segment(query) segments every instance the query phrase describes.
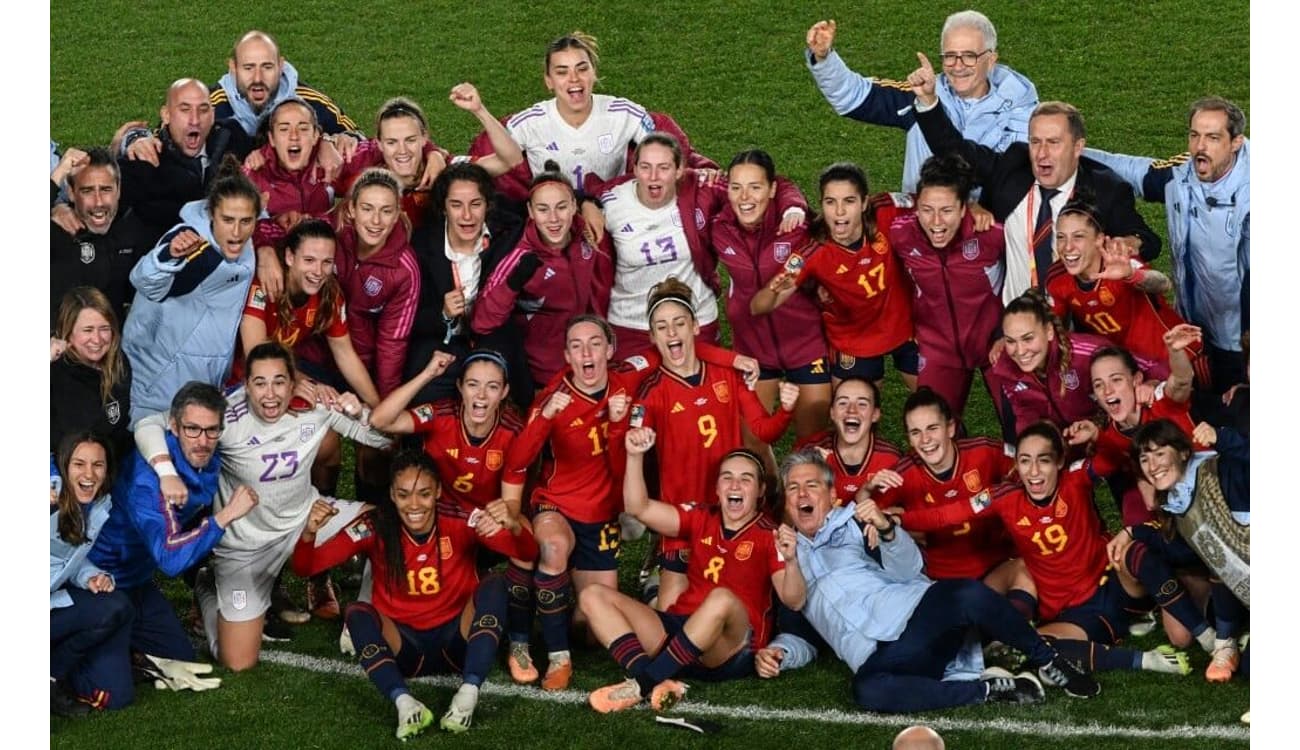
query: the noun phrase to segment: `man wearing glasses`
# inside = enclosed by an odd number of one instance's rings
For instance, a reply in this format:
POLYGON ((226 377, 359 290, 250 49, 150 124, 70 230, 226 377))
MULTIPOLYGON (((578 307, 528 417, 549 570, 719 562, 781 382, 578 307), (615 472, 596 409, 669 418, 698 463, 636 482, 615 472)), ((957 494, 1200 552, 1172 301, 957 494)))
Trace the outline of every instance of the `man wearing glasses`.
MULTIPOLYGON (((1013 142, 1026 141, 1030 114, 1039 101, 1035 85, 1021 74, 997 62, 997 33, 987 16, 970 9, 948 16, 941 31, 941 56, 944 73, 939 76, 937 91, 943 109, 964 137, 1001 153, 1013 142)), ((832 47, 836 32, 835 20, 816 22, 807 32, 807 63, 821 92, 838 114, 869 123, 906 129, 902 190, 915 194, 922 163, 933 154, 916 125, 910 86, 904 81, 867 78, 850 70, 832 47)))
POLYGON ((172 607, 153 581, 156 570, 174 578, 196 564, 218 544, 229 525, 257 506, 258 494, 248 486, 239 486, 219 511, 207 516, 217 494, 221 460, 214 452, 222 432, 226 400, 214 386, 192 380, 181 388, 171 402, 166 440, 167 451, 150 461, 138 451, 132 452, 113 488, 114 509, 91 550, 90 559, 114 578, 118 590, 124 592, 136 607, 131 639, 132 653, 149 655, 136 660, 138 667, 162 683, 160 688, 205 690, 220 685, 220 679, 198 677, 212 667, 192 663, 196 653, 172 607))

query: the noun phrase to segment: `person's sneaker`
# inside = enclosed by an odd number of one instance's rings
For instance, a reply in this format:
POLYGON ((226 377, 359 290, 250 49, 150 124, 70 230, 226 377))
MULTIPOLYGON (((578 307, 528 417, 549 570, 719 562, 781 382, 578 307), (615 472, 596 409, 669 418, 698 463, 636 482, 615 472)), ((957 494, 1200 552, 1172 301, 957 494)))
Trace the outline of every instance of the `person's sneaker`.
POLYGON ((92 707, 88 704, 81 701, 66 688, 63 683, 51 679, 50 684, 50 708, 53 715, 68 718, 84 716, 92 712, 92 707))
POLYGON ((1044 683, 1063 688, 1067 695, 1078 698, 1093 698, 1101 693, 1101 685, 1089 674, 1064 657, 1058 656, 1053 661, 1046 665, 1039 667, 1038 676, 1044 683))
POLYGON ((568 659, 552 659, 549 664, 541 684, 542 690, 553 691, 564 690, 569 686, 573 671, 572 661, 568 659))
POLYGON ((453 697, 449 708, 440 721, 440 728, 445 731, 458 734, 466 731, 470 728, 478 697, 478 687, 463 684, 453 697))
POLYGON ((1208 682, 1227 682, 1231 680, 1239 665, 1240 655, 1234 639, 1225 639, 1224 645, 1217 647, 1211 655, 1211 661, 1204 674, 1208 682))
POLYGON ((1190 662, 1185 652, 1180 651, 1168 644, 1163 644, 1153 649, 1142 653, 1142 670, 1175 674, 1183 676, 1190 674, 1192 670, 1190 662))
POLYGON ((307 608, 312 615, 323 620, 337 620, 340 615, 340 606, 335 588, 330 577, 325 575, 322 582, 318 584, 317 579, 309 579, 306 586, 307 608))
POLYGON ((1155 612, 1148 612, 1139 616, 1129 625, 1129 634, 1134 637, 1142 637, 1148 635, 1156 628, 1155 612))
POLYGON ((673 680, 664 680, 654 687, 648 700, 652 709, 660 712, 669 710, 681 702, 688 688, 686 684, 673 680))
POLYGON ((271 604, 271 611, 286 623, 295 624, 303 624, 309 621, 311 616, 308 612, 300 608, 293 602, 281 580, 277 581, 272 591, 271 604))
POLYGON ((1019 705, 1040 703, 1045 700, 1045 692, 1039 680, 1031 672, 1023 672, 1014 675, 1010 672, 999 667, 990 667, 981 674, 981 680, 987 688, 986 702, 1010 703, 1019 705))
POLYGON ((408 694, 397 697, 398 720, 395 734, 397 739, 404 741, 419 734, 432 725, 434 718, 432 713, 425 705, 408 694))
POLYGON ((518 684, 529 684, 537 680, 539 675, 530 655, 528 643, 511 641, 508 659, 508 666, 513 681, 518 684))
POLYGON ((642 698, 640 687, 636 680, 628 679, 622 682, 600 688, 589 695, 589 704, 597 711, 601 713, 608 713, 625 710, 634 707, 641 702, 642 698))
POLYGON ((619 514, 619 520, 621 531, 621 537, 622 541, 633 541, 641 539, 646 533, 647 527, 631 514, 624 512, 619 514))
POLYGON ((274 614, 268 614, 264 621, 262 631, 262 638, 263 642, 286 642, 291 640, 293 636, 293 631, 280 617, 274 614))

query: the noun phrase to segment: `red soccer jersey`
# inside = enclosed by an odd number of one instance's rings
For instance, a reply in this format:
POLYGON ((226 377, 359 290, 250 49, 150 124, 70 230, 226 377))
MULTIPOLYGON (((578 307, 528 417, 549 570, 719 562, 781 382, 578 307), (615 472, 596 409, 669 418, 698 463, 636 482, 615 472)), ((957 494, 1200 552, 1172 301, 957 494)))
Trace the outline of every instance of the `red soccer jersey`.
POLYGON ((975 519, 957 524, 930 525, 919 523, 911 513, 915 511, 952 506, 968 506, 972 497, 989 494, 995 486, 1005 479, 1014 466, 1000 442, 987 438, 968 438, 956 441, 957 457, 948 480, 938 478, 915 453, 909 454, 894 468, 903 478, 904 486, 884 494, 878 502, 881 506, 900 505, 904 508, 903 525, 907 530, 925 532, 924 554, 927 574, 934 579, 981 578, 997 565, 1014 556, 1010 543, 995 519, 975 519))
POLYGON ((568 372, 555 378, 535 399, 527 425, 516 441, 507 461, 508 467, 523 472, 549 441, 550 450, 544 461, 538 486, 533 490, 531 500, 534 510, 550 506, 574 521, 585 523, 609 522, 616 518, 622 509, 621 483, 616 487, 610 452, 611 443, 622 438, 626 430, 627 419, 615 424, 612 435, 608 412, 608 396, 629 391, 616 374, 612 372, 606 390, 597 398, 587 395, 574 385, 568 372), (549 420, 542 415, 543 407, 556 391, 567 393, 572 399, 570 404, 549 420))
POLYGON ((903 456, 898 448, 888 441, 874 434, 870 434, 867 452, 862 463, 852 468, 844 462, 836 447, 837 436, 833 429, 812 435, 795 445, 796 450, 812 445, 821 449, 835 477, 834 507, 854 503, 856 494, 879 469, 893 468, 903 456))
MULTIPOLYGON (((278 342, 292 350, 296 360, 309 362, 320 367, 330 366, 333 360, 327 342, 313 332, 321 312, 321 294, 310 295, 301 306, 293 308, 291 325, 286 329, 280 329, 279 306, 281 302, 267 297, 256 277, 251 284, 243 314, 260 320, 264 323, 269 340, 278 342)), ((323 334, 327 338, 338 338, 348 335, 345 305, 341 294, 335 298, 333 318, 323 334)), ((244 376, 244 359, 247 353, 243 351, 240 342, 241 355, 235 358, 232 369, 231 382, 243 381, 244 376)))
POLYGON ((694 612, 715 587, 724 586, 737 596, 745 606, 752 630, 751 647, 756 650, 765 647, 773 634, 774 606, 771 576, 785 567, 785 562, 778 557, 774 533, 775 525, 761 513, 741 529, 729 534, 723 531, 721 514, 717 506, 709 507, 678 507, 679 538, 689 540, 688 587, 668 610, 670 614, 688 615, 694 612))
POLYGON ((390 580, 387 561, 374 529, 371 513, 363 515, 319 547, 300 540, 294 550, 292 562, 295 573, 304 577, 332 568, 358 553, 366 554, 373 568, 373 604, 380 613, 397 622, 422 630, 435 628, 459 616, 478 585, 475 548, 480 543, 501 554, 518 559, 535 559, 538 550, 531 532, 525 526, 516 537, 504 530, 484 539, 467 525, 465 512, 453 504, 438 502, 436 527, 423 542, 418 542, 404 528, 400 533, 405 568, 402 585, 395 587, 390 580))
POLYGON ((414 433, 425 433, 424 448, 436 465, 441 483, 442 497, 456 502, 466 509, 480 508, 502 496, 502 483, 523 485, 525 479, 525 469, 506 469, 506 457, 523 426, 516 415, 503 407, 495 424, 485 438, 475 441, 466 433, 461 415, 462 406, 459 401, 447 399, 421 405, 409 410, 414 422, 414 433))
MULTIPOLYGON (((1168 365, 1168 352, 1162 336, 1171 328, 1184 322, 1160 295, 1143 293, 1126 281, 1103 280, 1087 283, 1065 272, 1060 265, 1055 263, 1046 287, 1056 315, 1064 321, 1070 315, 1084 329, 1106 337, 1112 342, 1136 355, 1168 365)), ((1194 345, 1188 353, 1193 358, 1200 350, 1200 345, 1194 345)), ((1134 260, 1134 268, 1145 269, 1146 265, 1134 260)))
MULTIPOLYGON (((1190 416, 1190 402, 1180 403, 1165 397, 1163 384, 1157 387, 1156 398, 1150 407, 1138 406, 1138 426, 1128 431, 1121 430, 1112 419, 1098 434, 1092 464, 1093 473, 1101 477, 1107 477, 1116 472, 1124 472, 1131 476, 1139 476, 1137 469, 1133 464, 1130 453, 1132 438, 1140 426, 1158 419, 1168 419, 1181 428, 1190 439, 1196 426, 1190 416)), ((1212 448, 1193 441, 1194 451, 1204 451, 1212 448)))
POLYGON ((857 250, 851 250, 829 240, 815 247, 807 256, 797 278, 799 284, 811 279, 821 284, 834 302, 821 313, 829 344, 836 352, 857 357, 874 357, 890 352, 914 336, 911 304, 912 288, 884 235, 877 233, 872 243, 857 250))

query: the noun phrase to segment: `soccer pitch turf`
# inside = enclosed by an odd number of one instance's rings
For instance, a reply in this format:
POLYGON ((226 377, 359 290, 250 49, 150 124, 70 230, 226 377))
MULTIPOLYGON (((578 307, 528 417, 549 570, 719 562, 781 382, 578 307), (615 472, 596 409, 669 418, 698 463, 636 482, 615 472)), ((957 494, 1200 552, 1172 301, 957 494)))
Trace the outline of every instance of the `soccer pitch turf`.
MULTIPOLYGON (((393 95, 410 95, 425 108, 434 140, 461 153, 477 129, 474 120, 445 100, 451 87, 464 79, 476 84, 494 115, 509 114, 548 96, 541 84, 542 50, 549 39, 579 28, 601 41, 600 90, 673 114, 699 151, 725 164, 738 150, 760 146, 772 153, 778 169, 815 195, 817 172, 833 161, 851 159, 868 169, 874 189, 898 189, 904 134, 836 117, 817 90, 801 59, 805 31, 814 21, 833 17, 840 24, 836 47, 852 70, 902 80, 915 66, 918 49, 936 59, 942 18, 968 3, 832 2, 814 4, 754 2, 553 3, 473 2, 264 3, 242 0, 211 4, 56 1, 51 8, 51 131, 63 147, 104 144, 120 123, 134 118, 154 121, 168 83, 186 75, 212 83, 223 73, 233 39, 251 27, 272 32, 304 82, 327 93, 370 134, 378 105, 393 95)), ((1000 61, 1031 77, 1042 100, 1061 99, 1078 105, 1087 121, 1089 146, 1163 157, 1185 149, 1186 105, 1204 94, 1223 94, 1250 114, 1248 5, 1194 0, 1130 3, 1082 0, 1068 3, 986 2, 978 6, 998 27, 1000 61)), ((775 680, 693 686, 680 712, 719 721, 724 733, 704 738, 654 725, 647 711, 601 717, 582 704, 583 692, 618 679, 616 667, 603 652, 579 649, 573 690, 553 696, 511 687, 504 669, 493 670, 472 730, 460 738, 420 737, 415 743, 454 742, 463 747, 628 747, 696 742, 718 747, 792 747, 808 741, 827 746, 883 747, 907 718, 864 715, 850 701, 847 668, 829 658, 775 680)), ((394 711, 335 647, 336 626, 312 622, 249 674, 222 674, 223 688, 202 694, 141 691, 130 709, 81 721, 51 720, 51 744, 59 748, 370 747, 393 741, 394 711)), ((1072 701, 1053 689, 1045 706, 977 707, 924 715, 956 747, 1226 747, 1249 741, 1237 718, 1250 702, 1245 684, 1207 685, 1201 675, 1206 657, 1197 653, 1192 676, 1103 673, 1103 694, 1093 701, 1072 701)), ((899 443, 902 388, 890 374, 882 433, 899 443)), ((971 432, 998 434, 987 397, 977 385, 972 395, 971 432)), ((414 691, 440 715, 451 695, 447 682, 418 683, 414 691)), ((1138 204, 1149 224, 1164 238, 1163 208, 1138 204)), ((1156 266, 1168 269, 1167 244, 1156 266)), ((1158 633, 1137 643, 1150 648, 1158 633)))

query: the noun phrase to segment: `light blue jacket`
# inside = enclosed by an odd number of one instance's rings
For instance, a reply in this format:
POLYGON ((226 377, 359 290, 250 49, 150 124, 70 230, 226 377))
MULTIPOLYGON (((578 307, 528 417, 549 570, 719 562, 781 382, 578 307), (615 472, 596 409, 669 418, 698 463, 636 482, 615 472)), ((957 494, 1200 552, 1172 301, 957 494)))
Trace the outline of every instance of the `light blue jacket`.
MULTIPOLYGON (((897 127, 906 130, 902 186, 904 192, 915 194, 921 166, 932 154, 916 122, 913 108, 915 96, 905 83, 872 79, 851 71, 833 49, 823 61, 814 63, 812 53, 805 49, 805 60, 820 90, 837 114, 873 124, 897 127)), ((936 92, 947 116, 964 138, 1001 152, 1014 142, 1027 140, 1028 123, 1033 110, 1039 102, 1036 87, 1027 77, 999 63, 989 72, 990 91, 985 97, 973 100, 964 99, 955 94, 944 73, 937 77, 936 92)))
POLYGON ((60 515, 57 511, 50 514, 50 609, 72 606, 73 602, 65 587, 70 584, 85 589, 90 579, 105 572, 91 562, 88 557, 95 540, 109 516, 112 505, 110 497, 106 495, 83 508, 86 527, 85 541, 79 545, 70 544, 59 537, 58 524, 60 515))
POLYGON ((1186 319, 1203 328, 1210 343, 1222 350, 1241 351, 1240 336, 1249 326, 1250 210, 1250 144, 1245 140, 1231 171, 1215 183, 1201 183, 1187 154, 1167 160, 1122 155, 1089 149, 1084 154, 1108 166, 1148 201, 1165 203, 1178 312, 1186 319))
POLYGON ((138 292, 129 312, 123 333, 123 346, 132 367, 131 408, 132 425, 143 416, 167 410, 175 393, 188 381, 199 380, 219 387, 227 375, 233 356, 238 328, 255 267, 251 236, 237 259, 230 262, 217 248, 204 200, 184 204, 180 213, 182 223, 164 235, 156 248, 139 259, 129 277, 138 292), (211 243, 188 258, 171 258, 168 247, 172 236, 188 227, 211 243))
POLYGON ((258 127, 261 113, 270 112, 280 101, 295 95, 298 84, 298 74, 293 65, 285 61, 282 68, 278 87, 271 98, 259 112, 255 112, 252 106, 239 91, 235 78, 229 71, 221 77, 218 84, 225 92, 233 117, 248 135, 255 135, 258 127))

